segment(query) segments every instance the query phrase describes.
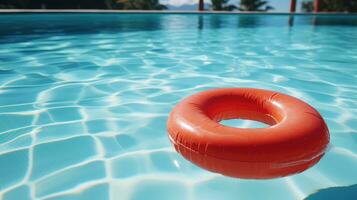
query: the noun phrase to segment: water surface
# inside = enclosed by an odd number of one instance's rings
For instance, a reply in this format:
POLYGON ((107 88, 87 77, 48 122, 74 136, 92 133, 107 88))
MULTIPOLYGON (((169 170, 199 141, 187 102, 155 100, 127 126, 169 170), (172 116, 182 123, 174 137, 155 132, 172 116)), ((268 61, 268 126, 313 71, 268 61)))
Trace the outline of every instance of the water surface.
MULTIPOLYGON (((0 196, 5 200, 48 199, 131 199, 135 200, 166 199, 271 199, 300 200, 321 189, 354 185, 357 181, 357 16, 294 16, 294 26, 289 26, 289 16, 279 15, 112 14, 1 14, 0 20, 0 196), (317 165, 298 175, 264 181, 235 179, 212 173, 193 165, 175 152, 167 137, 166 124, 168 114, 175 104, 185 97, 203 90, 221 87, 252 87, 274 90, 300 98, 315 107, 325 119, 331 132, 331 145, 327 153, 317 165)), ((242 127, 252 127, 252 122, 240 122, 229 124, 242 127)))

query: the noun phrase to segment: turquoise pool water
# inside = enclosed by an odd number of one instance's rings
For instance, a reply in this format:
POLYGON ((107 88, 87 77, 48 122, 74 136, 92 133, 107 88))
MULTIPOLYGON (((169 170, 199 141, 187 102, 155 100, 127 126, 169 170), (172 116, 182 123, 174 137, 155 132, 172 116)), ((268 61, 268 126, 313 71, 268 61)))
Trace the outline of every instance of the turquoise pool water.
MULTIPOLYGON (((347 191, 356 194, 357 170, 357 16, 295 16, 293 27, 288 25, 289 17, 285 15, 216 15, 136 14, 2 14, 0 20, 0 199, 9 200, 44 199, 131 199, 136 200, 181 199, 268 199, 301 200, 321 189, 350 186, 347 191), (245 180, 226 177, 199 168, 182 158, 173 148, 168 139, 166 131, 166 120, 172 107, 186 96, 208 89, 218 87, 254 87, 279 91, 300 98, 313 106, 322 114, 330 129, 331 143, 329 150, 319 163, 303 173, 283 178, 268 180, 245 180)), ((248 122, 231 122, 227 124, 243 127, 260 125, 248 122)))

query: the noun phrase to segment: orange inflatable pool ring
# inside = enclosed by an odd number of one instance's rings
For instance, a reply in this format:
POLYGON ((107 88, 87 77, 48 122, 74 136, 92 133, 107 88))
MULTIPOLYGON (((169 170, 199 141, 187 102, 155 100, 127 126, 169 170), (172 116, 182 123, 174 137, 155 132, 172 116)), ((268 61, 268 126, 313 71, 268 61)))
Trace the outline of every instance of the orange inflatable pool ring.
POLYGON ((306 103, 298 99, 284 94, 266 90, 246 88, 228 88, 226 89, 216 89, 198 93, 185 99, 176 106, 169 116, 168 125, 169 138, 174 145, 176 150, 189 160, 197 165, 210 171, 233 177, 253 179, 263 179, 280 177, 301 172, 317 163, 324 154, 329 142, 329 131, 324 121, 318 112, 306 103), (266 128, 235 128, 219 124, 221 120, 235 118, 255 120, 271 125, 266 128))

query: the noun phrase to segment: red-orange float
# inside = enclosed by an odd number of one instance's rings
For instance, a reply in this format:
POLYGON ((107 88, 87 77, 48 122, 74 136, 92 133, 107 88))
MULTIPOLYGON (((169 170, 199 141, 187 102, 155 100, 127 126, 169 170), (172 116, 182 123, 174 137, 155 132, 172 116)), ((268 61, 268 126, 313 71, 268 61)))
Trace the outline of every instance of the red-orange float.
POLYGON ((301 172, 316 164, 324 154, 329 142, 329 131, 323 119, 315 109, 299 99, 280 93, 266 90, 247 88, 226 88, 224 89, 216 89, 198 93, 187 98, 178 104, 170 114, 167 125, 170 140, 174 145, 176 150, 189 160, 202 168, 228 176, 251 179, 264 179, 280 177, 301 172), (235 118, 255 120, 271 125, 266 128, 235 128, 219 124, 221 120, 235 118))

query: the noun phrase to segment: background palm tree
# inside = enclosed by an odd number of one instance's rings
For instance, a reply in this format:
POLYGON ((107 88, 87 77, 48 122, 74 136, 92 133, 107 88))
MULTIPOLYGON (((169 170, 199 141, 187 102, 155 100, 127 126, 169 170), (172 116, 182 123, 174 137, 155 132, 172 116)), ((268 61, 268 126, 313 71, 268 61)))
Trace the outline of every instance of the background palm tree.
MULTIPOLYGON (((357 0, 320 0, 319 11, 326 12, 357 12, 357 0)), ((304 0, 301 5, 302 7, 302 11, 305 12, 312 12, 313 10, 313 0, 304 0)))
POLYGON ((313 5, 313 1, 311 0, 305 0, 301 2, 301 10, 304 12, 312 12, 314 7, 313 5))
POLYGON ((236 7, 238 6, 236 6, 232 4, 228 4, 229 2, 229 0, 211 0, 212 5, 212 9, 218 11, 231 11, 238 8, 236 7))
POLYGON ((116 8, 120 9, 133 10, 163 10, 168 8, 164 5, 160 4, 159 0, 117 0, 116 3, 116 8))
POLYGON ((269 6, 267 1, 261 0, 241 0, 240 3, 239 10, 244 11, 266 11, 274 9, 272 6, 269 6))

